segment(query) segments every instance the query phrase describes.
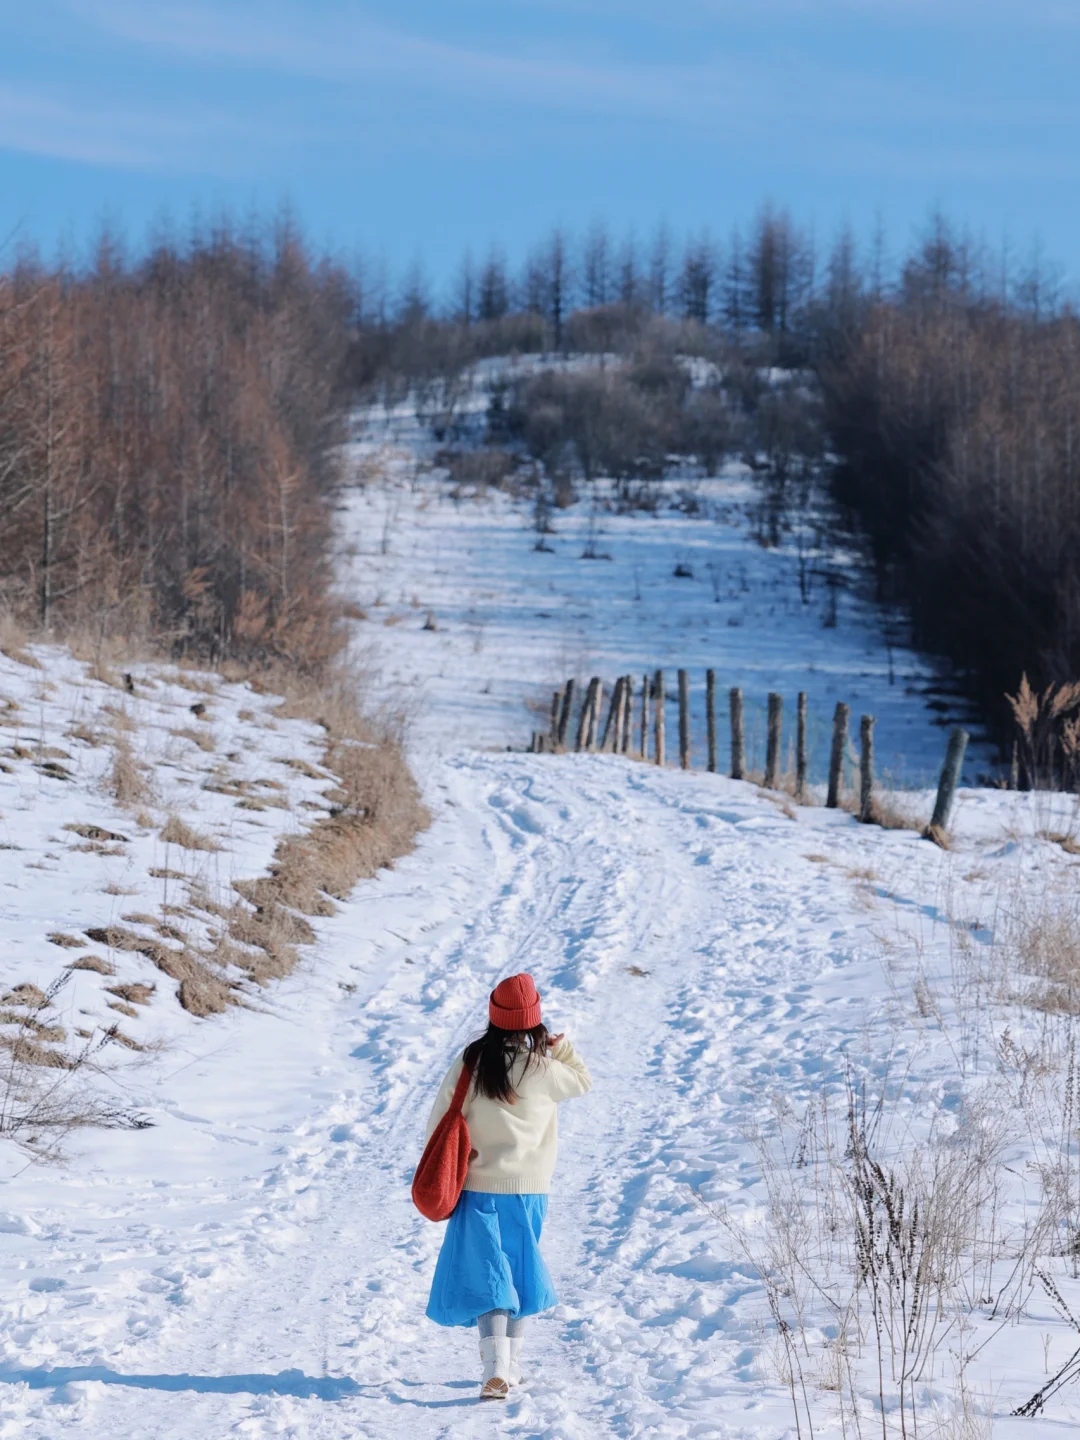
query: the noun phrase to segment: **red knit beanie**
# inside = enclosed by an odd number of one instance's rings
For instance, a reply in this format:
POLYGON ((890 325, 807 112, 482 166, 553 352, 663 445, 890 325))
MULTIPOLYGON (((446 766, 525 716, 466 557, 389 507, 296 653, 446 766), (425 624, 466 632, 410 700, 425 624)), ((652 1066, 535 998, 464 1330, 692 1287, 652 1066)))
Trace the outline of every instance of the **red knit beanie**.
POLYGON ((520 973, 501 981, 491 994, 489 1002, 489 1019, 494 1026, 510 1031, 529 1030, 541 1023, 541 1000, 531 975, 527 973, 520 973))

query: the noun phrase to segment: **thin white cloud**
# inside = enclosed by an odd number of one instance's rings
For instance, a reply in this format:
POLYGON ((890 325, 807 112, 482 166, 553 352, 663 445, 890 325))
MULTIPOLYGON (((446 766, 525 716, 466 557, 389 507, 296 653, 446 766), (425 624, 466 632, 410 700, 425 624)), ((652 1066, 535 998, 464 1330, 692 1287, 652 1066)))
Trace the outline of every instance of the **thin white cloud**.
MULTIPOLYGON (((203 3, 146 6, 133 0, 98 0, 93 14, 117 38, 211 62, 374 89, 380 82, 478 101, 500 100, 516 107, 667 122, 735 134, 802 120, 859 123, 878 120, 1000 123, 1005 108, 999 95, 978 103, 967 91, 950 92, 867 72, 860 66, 825 65, 785 46, 780 36, 767 61, 726 53, 720 36, 698 63, 587 60, 561 54, 510 54, 453 44, 400 30, 355 14, 328 13, 313 5, 265 4, 258 9, 203 3)), ((755 7, 862 6, 925 7, 932 0, 754 0, 755 7)), ((1073 104, 1053 105, 1049 96, 1039 110, 1045 122, 1076 118, 1073 104)), ((722 9, 736 0, 705 0, 722 9)), ((933 0, 944 8, 958 0, 933 0)))
POLYGON ((154 171, 193 168, 223 175, 236 172, 222 148, 222 142, 235 147, 251 141, 257 132, 246 122, 216 110, 178 113, 156 108, 152 111, 104 105, 95 96, 72 97, 50 88, 0 82, 0 149, 109 167, 154 171), (206 146, 209 139, 216 141, 216 148, 206 146))
POLYGON ((724 15, 750 21, 769 15, 802 15, 819 17, 825 14, 856 13, 876 19, 890 20, 908 18, 933 25, 951 25, 956 23, 1005 24, 1021 29, 1080 29, 1080 6, 1073 0, 681 0, 685 13, 724 15))
POLYGON ((272 7, 246 11, 191 4, 148 8, 125 0, 102 0, 93 10, 98 22, 119 38, 215 62, 343 83, 384 79, 468 98, 499 98, 547 108, 633 116, 692 120, 697 115, 736 114, 754 103, 756 91, 733 65, 659 66, 629 63, 607 64, 547 55, 501 53, 429 39, 354 15, 330 18, 313 11, 272 7))

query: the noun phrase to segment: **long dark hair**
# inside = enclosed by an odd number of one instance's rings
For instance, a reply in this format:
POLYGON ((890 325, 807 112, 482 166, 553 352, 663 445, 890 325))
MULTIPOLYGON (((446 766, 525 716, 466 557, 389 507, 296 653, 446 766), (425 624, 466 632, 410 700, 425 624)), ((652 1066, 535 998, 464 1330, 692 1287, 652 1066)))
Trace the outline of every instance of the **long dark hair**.
POLYGON ((522 1052, 527 1054, 526 1069, 548 1053, 548 1030, 542 1022, 527 1031, 508 1031, 491 1023, 482 1037, 470 1043, 464 1051, 464 1064, 472 1071, 477 1094, 506 1103, 512 1103, 517 1096, 510 1079, 512 1067, 522 1052))

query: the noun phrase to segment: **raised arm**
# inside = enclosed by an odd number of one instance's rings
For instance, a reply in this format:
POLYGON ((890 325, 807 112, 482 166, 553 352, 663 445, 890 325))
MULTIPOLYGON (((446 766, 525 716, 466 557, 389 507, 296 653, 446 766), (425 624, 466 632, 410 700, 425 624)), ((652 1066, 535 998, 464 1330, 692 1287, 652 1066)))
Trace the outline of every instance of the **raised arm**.
POLYGON ((591 1077, 584 1062, 569 1040, 564 1036, 558 1040, 549 1053, 551 1062, 548 1073, 549 1082, 555 1099, 561 1101, 585 1095, 592 1087, 591 1077))

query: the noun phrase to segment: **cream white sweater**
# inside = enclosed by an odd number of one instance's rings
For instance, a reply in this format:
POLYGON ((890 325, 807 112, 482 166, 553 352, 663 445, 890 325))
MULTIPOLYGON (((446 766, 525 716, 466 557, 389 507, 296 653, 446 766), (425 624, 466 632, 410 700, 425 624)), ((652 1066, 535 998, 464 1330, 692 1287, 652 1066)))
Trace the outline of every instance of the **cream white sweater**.
MULTIPOLYGON (((462 1108, 474 1153, 466 1177, 464 1189, 489 1193, 548 1193, 557 1157, 557 1109, 560 1102, 588 1093, 592 1084, 587 1068, 569 1040, 562 1038, 544 1058, 526 1068, 526 1055, 519 1056, 511 1072, 516 1099, 508 1104, 477 1094, 471 1085, 462 1108)), ((449 1107, 463 1064, 460 1057, 447 1073, 440 1089, 427 1124, 428 1139, 449 1107)))

